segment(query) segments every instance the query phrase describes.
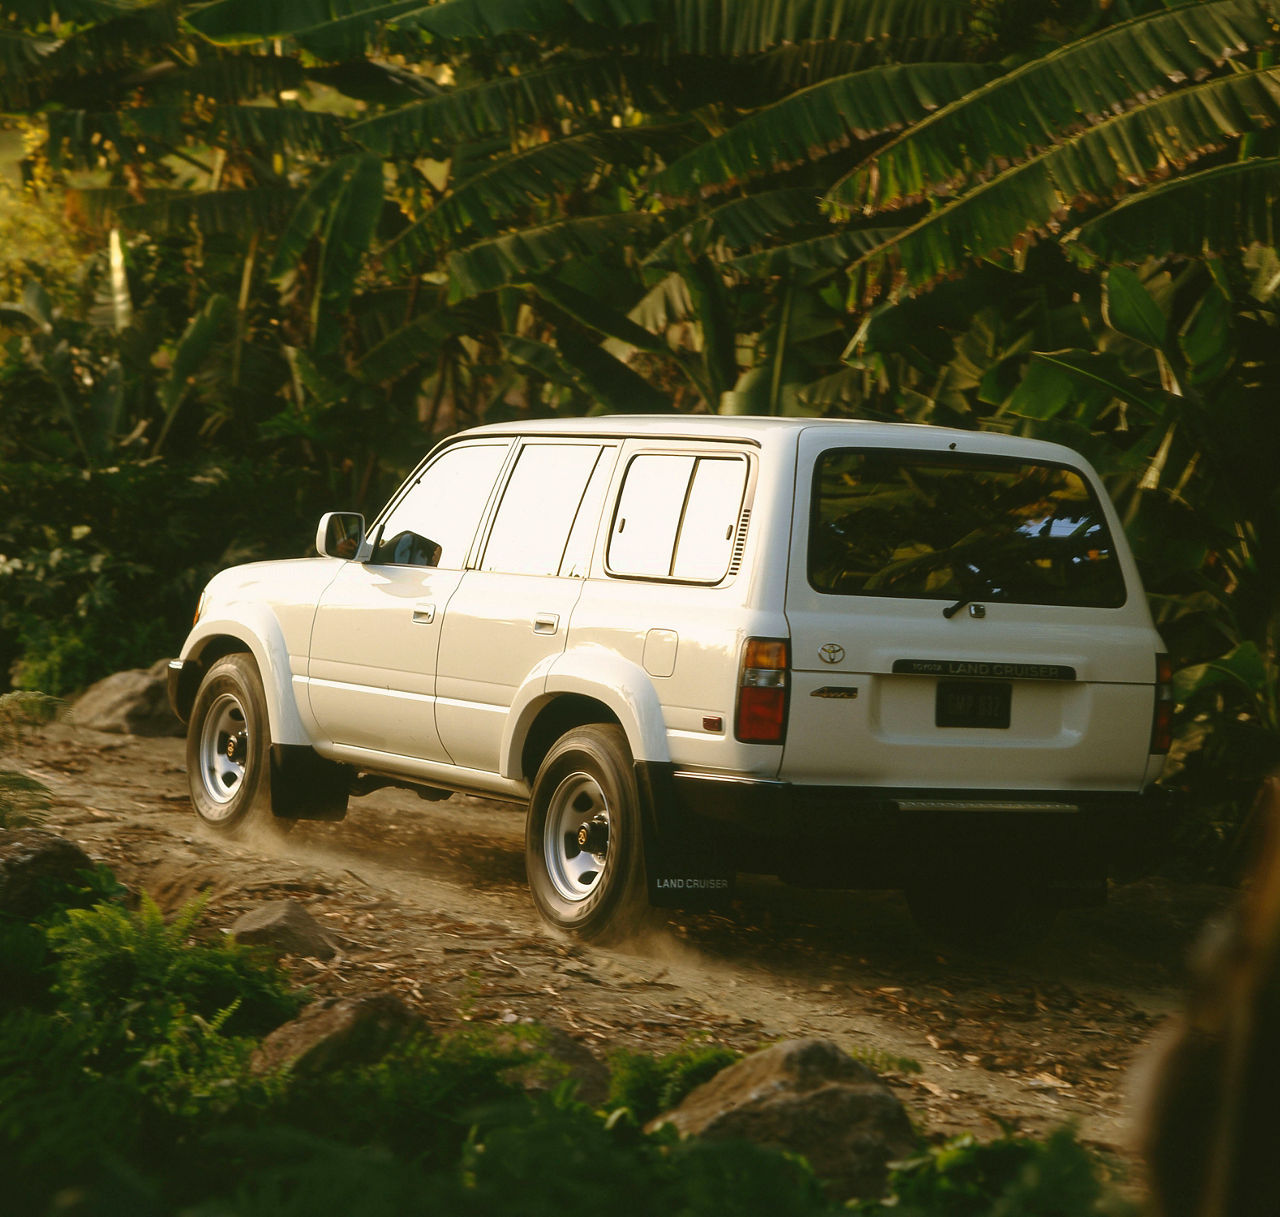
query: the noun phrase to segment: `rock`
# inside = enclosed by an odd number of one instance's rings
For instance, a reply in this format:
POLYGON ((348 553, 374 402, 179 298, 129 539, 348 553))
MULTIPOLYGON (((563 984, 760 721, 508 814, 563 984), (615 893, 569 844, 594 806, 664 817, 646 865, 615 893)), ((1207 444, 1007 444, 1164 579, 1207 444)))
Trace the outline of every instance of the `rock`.
POLYGON ((251 1059, 251 1068, 260 1075, 286 1066, 295 1074, 319 1074, 342 1066, 375 1062, 424 1025, 422 1020, 392 992, 378 992, 345 998, 330 998, 309 1007, 297 1018, 277 1028, 261 1041, 251 1059))
POLYGON ((500 1047, 528 1055, 531 1059, 530 1066, 515 1066, 513 1074, 528 1091, 548 1091, 569 1078, 575 1083, 575 1098, 593 1107, 602 1105, 609 1095, 610 1069, 586 1047, 559 1027, 543 1026, 533 1038, 524 1038, 500 1036, 497 1041, 500 1047))
POLYGON ((75 703, 71 719, 78 725, 102 732, 148 736, 181 736, 185 731, 169 705, 167 690, 167 659, 162 659, 147 669, 136 669, 115 673, 92 685, 75 703))
POLYGON ((26 919, 34 918, 54 906, 59 886, 78 882, 80 872, 93 869, 94 863, 76 844, 47 831, 30 828, 0 831, 0 912, 26 919))
POLYGON ((611 1076, 609 1068, 584 1045, 559 1028, 546 1028, 546 1037, 539 1047, 552 1059, 559 1063, 576 1084, 575 1096, 583 1102, 596 1107, 603 1104, 608 1095, 611 1076))
POLYGON ((883 1193, 888 1163, 912 1153, 918 1145, 905 1108, 874 1071, 855 1060, 827 1040, 803 1039, 776 1044, 727 1068, 689 1094, 679 1107, 655 1120, 651 1127, 671 1122, 682 1134, 715 1139, 740 1139, 804 1155, 834 1199, 873 1198, 883 1193))
POLYGON ((237 942, 268 947, 278 956, 287 955, 307 956, 322 959, 331 959, 338 951, 325 931, 303 906, 294 901, 284 900, 269 903, 242 915, 229 929, 237 942))

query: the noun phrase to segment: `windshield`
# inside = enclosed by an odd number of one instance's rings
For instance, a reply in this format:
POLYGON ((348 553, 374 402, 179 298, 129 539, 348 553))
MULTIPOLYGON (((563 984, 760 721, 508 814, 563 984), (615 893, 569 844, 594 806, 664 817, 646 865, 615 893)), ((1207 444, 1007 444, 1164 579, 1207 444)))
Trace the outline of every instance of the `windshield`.
POLYGON ((816 465, 808 560, 809 581, 816 590, 832 594, 926 598, 959 602, 973 600, 1115 608, 1125 602, 1125 587, 1111 535, 1096 497, 1081 475, 1068 467, 1000 458, 880 450, 832 449, 820 455, 816 465))

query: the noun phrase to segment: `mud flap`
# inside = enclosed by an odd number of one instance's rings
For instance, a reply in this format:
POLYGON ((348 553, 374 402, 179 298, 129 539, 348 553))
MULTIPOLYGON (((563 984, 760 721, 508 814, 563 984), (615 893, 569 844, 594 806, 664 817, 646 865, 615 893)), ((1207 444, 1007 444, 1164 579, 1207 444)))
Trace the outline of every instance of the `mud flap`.
POLYGON ((691 866, 689 857, 682 858, 677 866, 666 865, 654 866, 652 853, 646 853, 646 869, 650 904, 655 907, 697 909, 708 909, 724 905, 732 898, 734 887, 734 875, 730 873, 715 874, 705 865, 691 866))
POLYGON ((310 747, 275 744, 270 749, 270 788, 272 813, 279 818, 330 821, 340 821, 346 817, 351 774, 347 766, 319 757, 310 747))
POLYGON ((726 904, 733 897, 735 873, 733 869, 715 847, 714 839, 672 822, 671 810, 676 806, 670 780, 671 766, 640 762, 635 765, 637 790, 642 810, 646 876, 649 901, 653 907, 669 908, 708 909, 726 904))

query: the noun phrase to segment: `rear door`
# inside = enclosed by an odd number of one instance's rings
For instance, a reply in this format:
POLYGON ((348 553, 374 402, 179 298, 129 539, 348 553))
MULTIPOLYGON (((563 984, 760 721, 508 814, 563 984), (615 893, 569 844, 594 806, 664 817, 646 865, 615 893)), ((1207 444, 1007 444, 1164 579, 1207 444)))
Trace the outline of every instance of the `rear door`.
POLYGON ((601 507, 619 445, 579 439, 537 440, 522 443, 475 568, 465 572, 444 616, 438 664, 436 722, 444 750, 454 765, 496 773, 505 721, 517 691, 540 663, 564 650, 571 616, 580 595, 599 524, 601 507))
POLYGON ((926 449, 856 446, 814 427, 801 436, 786 611, 792 636, 793 682, 782 776, 798 782, 947 790, 1137 790, 1147 769, 1158 642, 1113 510, 1093 478, 1068 462, 1066 450, 1040 446, 1023 449, 976 435, 956 443, 953 433, 921 433, 926 449))

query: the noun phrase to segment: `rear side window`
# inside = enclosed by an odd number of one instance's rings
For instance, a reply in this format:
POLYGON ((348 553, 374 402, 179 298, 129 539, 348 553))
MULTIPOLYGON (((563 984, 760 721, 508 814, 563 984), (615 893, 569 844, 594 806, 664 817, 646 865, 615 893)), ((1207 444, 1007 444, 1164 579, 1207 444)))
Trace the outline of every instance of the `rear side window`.
POLYGON ((646 454, 635 457, 628 466, 610 533, 607 563, 611 574, 630 577, 673 578, 684 582, 718 583, 730 570, 749 469, 745 458, 662 454, 646 454))
POLYGON ((557 574, 589 480, 601 454, 601 445, 572 444, 527 444, 521 451, 498 508, 480 566, 481 570, 546 576, 557 574))
POLYGON ((1119 607, 1126 599, 1125 586, 1110 531, 1095 495, 1078 471, 1062 466, 996 458, 877 450, 835 449, 823 453, 816 463, 808 558, 809 581, 816 590, 832 594, 979 600, 1094 607, 1119 607))

